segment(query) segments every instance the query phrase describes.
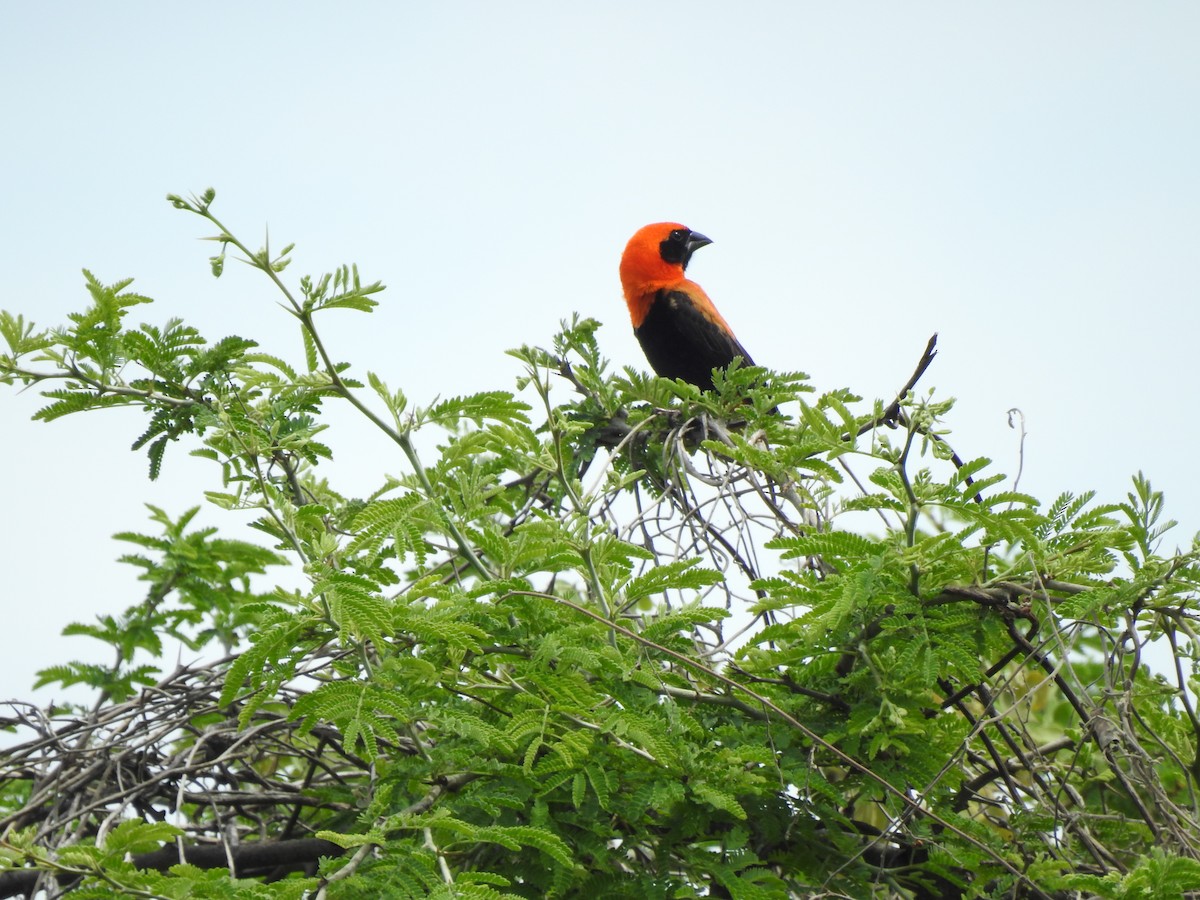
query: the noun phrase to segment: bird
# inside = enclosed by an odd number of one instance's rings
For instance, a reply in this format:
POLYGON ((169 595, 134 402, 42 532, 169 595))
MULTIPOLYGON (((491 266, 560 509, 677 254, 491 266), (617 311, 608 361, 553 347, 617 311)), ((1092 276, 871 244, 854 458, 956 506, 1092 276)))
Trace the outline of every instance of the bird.
POLYGON ((620 278, 635 334, 652 368, 659 376, 686 381, 703 390, 713 390, 713 369, 725 369, 739 356, 743 366, 753 366, 754 362, 703 289, 687 278, 685 272, 695 250, 712 243, 711 239, 676 222, 662 222, 643 226, 628 241, 620 262, 620 278))

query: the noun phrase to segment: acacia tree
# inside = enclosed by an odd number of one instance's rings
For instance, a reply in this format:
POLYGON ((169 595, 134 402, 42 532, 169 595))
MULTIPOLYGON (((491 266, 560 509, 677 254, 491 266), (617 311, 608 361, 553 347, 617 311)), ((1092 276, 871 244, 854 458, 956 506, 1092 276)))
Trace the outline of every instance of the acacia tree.
POLYGON ((845 389, 816 395, 803 375, 733 368, 708 392, 630 371, 611 373, 590 319, 566 322, 550 347, 512 351, 525 369, 517 387, 417 406, 371 371, 361 374, 324 341, 319 325, 334 309, 370 313, 382 288, 350 268, 293 283, 284 276, 290 253, 253 252, 212 214, 213 191, 171 203, 216 228, 215 276, 232 252, 262 272, 298 324, 304 363, 298 368, 244 336, 210 342, 182 319, 131 327, 128 314, 151 299, 85 274, 90 304, 62 327, 42 331, 19 315, 0 313, 0 381, 44 388, 43 420, 114 405, 142 408, 152 479, 175 443, 215 463, 210 505, 252 512, 258 541, 242 541, 155 508, 151 533, 119 533, 148 591, 124 612, 68 628, 113 647, 112 665, 53 665, 39 682, 94 687, 95 703, 56 711, 9 703, 10 743, 0 759, 0 895, 342 897, 1166 897, 1200 889, 1196 688, 1198 549, 1162 552, 1162 498, 1140 474, 1127 497, 1109 504, 1065 493, 1047 505, 1009 488, 985 458, 962 462, 945 440, 950 403, 914 393, 933 346, 896 402, 867 404, 845 389), (364 499, 343 496, 320 435, 327 406, 349 403, 408 464, 364 499), (208 663, 163 669, 166 639, 181 641, 208 663), (1151 640, 1171 648, 1175 668, 1154 673, 1142 658, 1151 640), (302 570, 303 590, 271 586, 280 565, 302 570))

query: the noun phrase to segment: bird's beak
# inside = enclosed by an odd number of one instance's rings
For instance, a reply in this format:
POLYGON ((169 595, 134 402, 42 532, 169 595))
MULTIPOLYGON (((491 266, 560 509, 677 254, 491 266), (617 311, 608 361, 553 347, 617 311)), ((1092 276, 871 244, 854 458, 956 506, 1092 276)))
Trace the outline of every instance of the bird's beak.
POLYGON ((705 235, 692 231, 689 234, 686 246, 686 252, 689 257, 696 250, 714 242, 705 235))

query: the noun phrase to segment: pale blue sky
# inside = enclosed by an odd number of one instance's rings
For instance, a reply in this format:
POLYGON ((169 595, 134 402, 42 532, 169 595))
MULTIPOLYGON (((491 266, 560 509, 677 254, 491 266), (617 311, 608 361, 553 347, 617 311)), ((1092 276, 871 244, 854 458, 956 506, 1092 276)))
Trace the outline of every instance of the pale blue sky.
MULTIPOLYGON (((415 399, 509 386, 519 369, 504 349, 546 340, 573 310, 605 321, 601 339, 616 363, 644 366, 621 301, 615 266, 626 238, 645 222, 675 218, 715 239, 691 267, 760 364, 810 372, 816 386, 888 397, 904 381, 931 331, 941 332, 941 354, 922 384, 959 399, 951 439, 964 456, 988 455, 1015 474, 1017 443, 1005 411, 1020 406, 1029 430, 1023 487, 1047 500, 1064 488, 1120 500, 1138 468, 1165 491, 1183 543, 1200 526, 1195 405, 1200 249, 1200 6, 1190 3, 514 4, 277 3, 182 4, 6 4, 0 14, 0 258, 5 276, 1 306, 53 325, 84 303, 80 267, 110 281, 127 275, 160 302, 141 318, 185 317, 212 338, 240 332, 289 357, 297 352, 295 329, 264 281, 234 265, 219 282, 208 276, 202 223, 168 207, 164 194, 218 188, 217 214, 248 240, 296 241, 295 275, 352 261, 390 287, 373 318, 348 313, 326 324, 335 354, 374 370, 415 399)), ((181 512, 215 482, 208 465, 171 453, 161 482, 146 484, 144 456, 127 450, 142 424, 138 415, 93 415, 47 425, 27 422, 38 398, 0 390, 0 461, 7 476, 0 549, 12 642, 0 666, 0 696, 24 694, 35 668, 95 649, 55 637, 68 621, 124 607, 141 595, 109 535, 144 526, 144 500, 181 512)), ((334 439, 339 483, 363 491, 400 462, 365 429, 334 439)))

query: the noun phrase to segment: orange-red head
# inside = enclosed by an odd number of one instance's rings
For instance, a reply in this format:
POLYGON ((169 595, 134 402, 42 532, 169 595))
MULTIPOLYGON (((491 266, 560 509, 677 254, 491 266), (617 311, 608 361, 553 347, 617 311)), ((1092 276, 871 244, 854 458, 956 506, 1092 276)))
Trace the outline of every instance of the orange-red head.
POLYGON ((625 297, 635 329, 640 327, 658 291, 673 288, 686 282, 685 271, 693 251, 713 242, 709 238, 673 221, 646 225, 637 231, 627 244, 621 260, 620 275, 625 297))

